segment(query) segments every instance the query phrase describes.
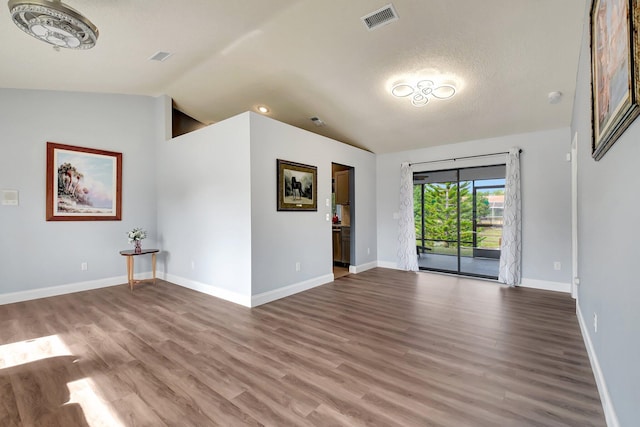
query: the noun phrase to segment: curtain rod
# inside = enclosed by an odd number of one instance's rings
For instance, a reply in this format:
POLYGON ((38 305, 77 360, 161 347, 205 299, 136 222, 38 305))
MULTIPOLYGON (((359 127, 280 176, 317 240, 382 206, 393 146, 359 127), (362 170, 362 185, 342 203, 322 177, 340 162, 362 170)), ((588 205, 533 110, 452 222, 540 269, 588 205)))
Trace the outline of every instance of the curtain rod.
MULTIPOLYGON (((438 160, 427 161, 421 162, 409 163, 410 167, 411 166, 419 164, 424 164, 440 162, 451 161, 455 161, 464 159, 484 157, 491 156, 506 154, 510 153, 508 151, 506 152, 501 152, 486 154, 466 156, 454 158, 438 160)), ((524 151, 521 149, 519 149, 519 153, 521 153, 524 151)))

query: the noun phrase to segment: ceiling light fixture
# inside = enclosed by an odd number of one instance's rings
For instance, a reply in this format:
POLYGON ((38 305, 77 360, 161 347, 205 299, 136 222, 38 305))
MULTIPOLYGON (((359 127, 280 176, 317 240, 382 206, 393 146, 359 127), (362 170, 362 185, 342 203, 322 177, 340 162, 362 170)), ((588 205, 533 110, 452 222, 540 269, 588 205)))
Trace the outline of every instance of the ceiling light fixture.
POLYGON ((84 49, 89 49, 95 46, 99 33, 97 27, 88 19, 77 11, 58 0, 9 0, 8 5, 13 21, 21 30, 34 37, 50 44, 55 48, 84 49))
POLYGON ((410 97, 412 105, 419 107, 427 105, 431 97, 442 100, 449 99, 455 95, 456 91, 455 86, 448 84, 444 84, 437 86, 435 84, 432 80, 421 80, 414 85, 409 83, 403 82, 395 84, 391 90, 391 94, 399 98, 405 98, 410 97))
POLYGON ((265 114, 269 112, 269 111, 268 107, 264 106, 258 106, 257 108, 258 112, 265 114))

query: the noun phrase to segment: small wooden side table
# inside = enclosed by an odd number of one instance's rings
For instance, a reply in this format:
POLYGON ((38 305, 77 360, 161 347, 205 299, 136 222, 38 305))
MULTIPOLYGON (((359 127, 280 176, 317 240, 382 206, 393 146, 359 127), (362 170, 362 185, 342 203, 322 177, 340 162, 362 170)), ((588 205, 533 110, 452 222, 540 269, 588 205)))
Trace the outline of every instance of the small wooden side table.
POLYGON ((143 282, 146 280, 134 280, 134 257, 140 255, 151 254, 152 258, 152 270, 153 274, 152 279, 154 285, 156 282, 156 255, 159 251, 159 249, 142 249, 141 252, 137 253, 133 250, 124 250, 119 252, 121 255, 126 257, 128 280, 129 285, 132 292, 134 284, 143 282))

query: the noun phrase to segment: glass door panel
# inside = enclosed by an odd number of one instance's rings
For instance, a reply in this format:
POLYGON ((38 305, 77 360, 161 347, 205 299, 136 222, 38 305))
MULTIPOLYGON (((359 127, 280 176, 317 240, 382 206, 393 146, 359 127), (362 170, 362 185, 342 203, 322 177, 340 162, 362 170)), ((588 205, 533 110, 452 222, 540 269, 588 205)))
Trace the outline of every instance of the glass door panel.
POLYGON ((423 269, 492 278, 497 278, 498 274, 502 228, 502 213, 504 201, 504 165, 495 166, 414 173, 414 210, 416 233, 416 245, 419 267, 423 269))
POLYGON ((416 215, 416 227, 418 262, 420 268, 455 273, 459 271, 458 206, 458 194, 457 171, 439 171, 414 177, 414 211, 416 215))
POLYGON ((488 277, 497 277, 499 268, 500 248, 502 233, 502 225, 503 221, 502 214, 504 206, 504 179, 495 179, 491 180, 473 180, 473 211, 472 220, 473 238, 472 253, 468 259, 461 263, 461 272, 488 277))
POLYGON ((460 272, 464 272, 473 273, 473 260, 475 247, 474 224, 475 212, 473 186, 473 181, 461 181, 460 184, 460 249, 460 272))

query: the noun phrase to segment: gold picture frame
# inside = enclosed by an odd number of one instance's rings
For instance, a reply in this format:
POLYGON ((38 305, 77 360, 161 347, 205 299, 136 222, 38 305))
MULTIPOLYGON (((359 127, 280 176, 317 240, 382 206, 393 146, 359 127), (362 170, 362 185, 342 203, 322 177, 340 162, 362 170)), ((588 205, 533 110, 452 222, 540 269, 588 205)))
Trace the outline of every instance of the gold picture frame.
POLYGON ((277 158, 277 211, 317 211, 317 167, 283 160, 277 158))
POLYGON ((592 72, 592 126, 593 132, 592 155, 595 160, 600 160, 640 113, 640 81, 638 67, 640 60, 638 29, 640 25, 640 17, 639 0, 594 0, 591 11, 591 50, 592 72))

